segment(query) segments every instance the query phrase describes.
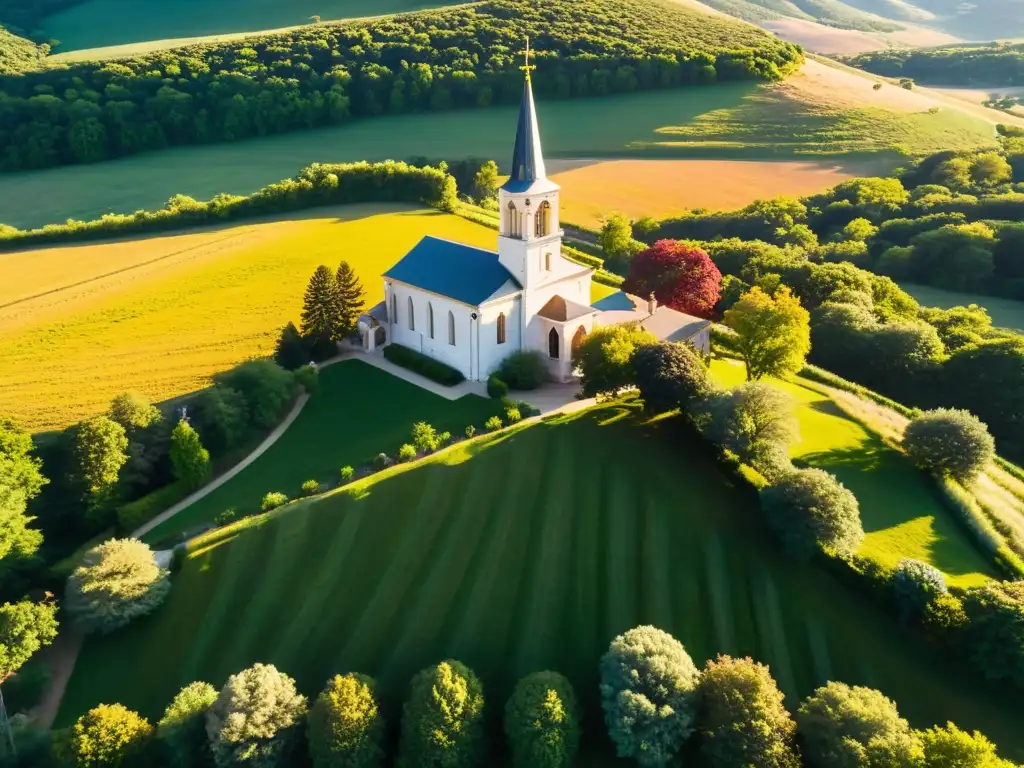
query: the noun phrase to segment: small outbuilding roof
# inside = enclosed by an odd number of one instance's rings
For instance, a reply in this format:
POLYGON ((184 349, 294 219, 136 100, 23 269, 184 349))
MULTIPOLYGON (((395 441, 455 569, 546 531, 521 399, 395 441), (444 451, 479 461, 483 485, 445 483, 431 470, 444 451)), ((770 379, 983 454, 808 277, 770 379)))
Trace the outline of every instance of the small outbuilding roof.
POLYGON ((603 298, 593 304, 593 308, 601 311, 600 320, 603 324, 615 324, 635 322, 650 332, 661 341, 685 342, 711 325, 710 321, 683 313, 666 306, 660 306, 650 301, 622 291, 618 291, 603 298))
POLYGON ((555 295, 538 311, 538 315, 546 319, 558 322, 565 322, 577 319, 584 316, 595 313, 595 309, 566 299, 559 295, 555 295))
POLYGON ((498 260, 498 253, 431 236, 425 236, 412 250, 384 274, 385 278, 408 284, 473 306, 479 305, 511 281, 518 290, 522 287, 498 260))

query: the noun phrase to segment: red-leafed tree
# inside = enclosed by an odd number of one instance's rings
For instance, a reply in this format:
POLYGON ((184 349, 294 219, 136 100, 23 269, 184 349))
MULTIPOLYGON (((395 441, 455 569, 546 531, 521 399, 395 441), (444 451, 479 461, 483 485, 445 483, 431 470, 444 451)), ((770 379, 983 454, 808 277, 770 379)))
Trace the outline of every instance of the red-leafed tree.
POLYGON ((658 240, 653 246, 637 254, 632 260, 628 277, 623 286, 626 292, 645 298, 653 292, 658 302, 679 311, 703 317, 709 316, 719 298, 721 278, 721 273, 706 252, 684 241, 658 240))

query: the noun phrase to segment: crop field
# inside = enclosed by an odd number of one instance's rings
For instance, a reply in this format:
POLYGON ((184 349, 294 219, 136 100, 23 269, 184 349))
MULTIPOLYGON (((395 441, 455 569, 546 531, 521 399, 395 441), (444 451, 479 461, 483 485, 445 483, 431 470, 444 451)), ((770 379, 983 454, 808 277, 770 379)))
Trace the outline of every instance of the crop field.
POLYGON ((901 288, 909 293, 923 306, 946 308, 976 304, 987 309, 996 327, 1008 328, 1024 333, 1024 302, 990 296, 949 291, 933 287, 913 284, 901 284, 901 288))
MULTIPOLYGON (((994 124, 1002 114, 950 98, 953 105, 891 86, 873 92, 874 78, 810 61, 800 74, 772 85, 731 84, 542 103, 538 106, 546 156, 552 160, 639 159, 749 161, 716 166, 714 175, 695 180, 691 189, 712 201, 730 193, 750 169, 750 161, 784 161, 842 167, 867 160, 888 163, 889 168, 902 161, 894 150, 924 152, 994 143, 994 124)), ((23 228, 116 212, 162 207, 173 194, 182 193, 204 200, 219 192, 242 194, 292 175, 307 163, 382 159, 483 157, 508 165, 514 140, 516 107, 379 117, 342 126, 235 143, 173 149, 92 165, 74 166, 0 176, 0 222, 23 228)), ((760 172, 761 181, 749 187, 753 199, 777 196, 781 191, 770 174, 760 172)), ((648 199, 664 194, 664 174, 658 173, 648 184, 636 177, 630 181, 648 199)), ((577 205, 601 206, 602 188, 578 196, 577 205)))
POLYGON ((814 21, 786 17, 761 21, 759 25, 773 32, 783 39, 798 44, 815 53, 848 55, 885 49, 889 47, 923 47, 940 45, 958 41, 956 37, 947 33, 911 24, 904 24, 904 29, 892 32, 863 31, 851 29, 841 29, 814 21))
MULTIPOLYGON (((318 16, 325 21, 421 10, 455 4, 455 0, 294 0, 284 3, 271 0, 169 0, 162 2, 152 0, 89 0, 49 16, 43 21, 46 36, 60 40, 59 51, 70 51, 167 39, 197 37, 229 33, 255 32, 310 23, 311 17, 318 16)), ((132 55, 127 49, 123 55, 132 55)))
POLYGON ((387 715, 396 719, 411 676, 419 668, 449 656, 464 660, 482 676, 496 732, 505 699, 519 676, 547 667, 568 673, 585 708, 584 732, 591 745, 605 745, 597 701, 596 662, 614 634, 644 622, 672 631, 698 661, 718 653, 747 654, 769 663, 791 705, 827 678, 872 685, 898 700, 902 713, 918 726, 953 720, 963 727, 981 729, 1012 756, 1024 747, 1013 706, 907 633, 878 608, 812 565, 797 564, 782 555, 757 515, 755 498, 723 477, 702 446, 670 419, 645 423, 635 403, 612 403, 458 446, 419 464, 399 467, 217 540, 199 541, 177 576, 169 600, 157 613, 109 636, 88 639, 64 697, 57 725, 66 725, 95 703, 117 701, 155 719, 182 685, 199 678, 220 686, 228 675, 256 661, 273 663, 295 677, 302 691, 313 696, 330 674, 355 669, 378 677, 387 715))
POLYGON ((115 394, 133 388, 157 402, 206 386, 211 375, 251 357, 270 354, 282 325, 298 320, 305 286, 315 267, 322 263, 335 267, 343 258, 351 263, 363 282, 370 307, 383 297, 381 274, 427 233, 493 249, 494 231, 454 216, 396 206, 367 205, 312 210, 306 217, 240 225, 227 228, 78 246, 65 246, 0 255, 0 410, 33 431, 60 428, 106 408, 115 394))
POLYGON ((482 432, 483 422, 500 410, 495 401, 471 395, 450 401, 361 361, 357 358, 326 367, 320 377, 320 392, 312 397, 296 420, 273 446, 242 473, 203 499, 154 529, 142 538, 150 543, 158 543, 213 519, 230 507, 240 516, 259 511, 261 499, 268 491, 281 491, 293 499, 299 495, 301 483, 310 479, 337 485, 339 469, 345 465, 359 467, 382 451, 394 457, 403 443, 409 442, 412 424, 421 420, 460 437, 470 423, 482 432))
MULTIPOLYGON (((945 573, 948 583, 963 587, 978 585, 995 575, 988 562, 978 552, 943 505, 926 476, 914 468, 909 460, 841 411, 829 398, 815 391, 790 382, 771 380, 772 384, 788 392, 796 399, 800 438, 791 448, 791 456, 798 465, 818 467, 836 475, 858 498, 866 537, 858 553, 889 566, 895 566, 902 558, 911 557, 927 562, 945 573)), ((743 366, 735 361, 715 360, 712 371, 717 381, 726 386, 735 386, 744 380, 743 366)))

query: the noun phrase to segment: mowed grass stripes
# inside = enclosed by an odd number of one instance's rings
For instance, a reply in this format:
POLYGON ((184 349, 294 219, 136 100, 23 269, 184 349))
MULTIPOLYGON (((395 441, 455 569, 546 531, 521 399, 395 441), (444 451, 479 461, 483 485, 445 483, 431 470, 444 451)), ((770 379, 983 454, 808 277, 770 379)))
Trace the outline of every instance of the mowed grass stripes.
POLYGON ((720 652, 749 655, 770 665, 792 706, 828 677, 878 686, 919 726, 953 720, 990 735, 1008 754, 1024 745, 1009 704, 958 672, 875 606, 812 565, 798 565, 785 558, 761 523, 752 493, 722 475, 704 447, 672 418, 646 422, 635 402, 615 402, 453 448, 429 460, 303 505, 189 557, 161 611, 115 634, 88 640, 65 696, 59 721, 64 726, 97 702, 119 702, 156 718, 180 687, 198 678, 220 686, 228 675, 258 661, 274 663, 294 677, 305 694, 314 695, 332 673, 356 670, 378 676, 387 711, 396 717, 414 671, 449 656, 460 658, 482 675, 495 725, 518 677, 547 667, 568 673, 582 700, 587 738, 600 749, 604 739, 597 694, 597 662, 613 635, 639 623, 653 623, 677 635, 698 663, 720 652))

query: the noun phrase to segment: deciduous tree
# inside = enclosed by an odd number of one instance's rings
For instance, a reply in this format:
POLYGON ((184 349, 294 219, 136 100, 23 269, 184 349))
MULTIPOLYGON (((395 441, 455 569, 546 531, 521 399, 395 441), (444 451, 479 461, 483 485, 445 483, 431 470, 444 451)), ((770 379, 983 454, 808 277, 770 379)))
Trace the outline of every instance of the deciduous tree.
POLYGON ((0 484, 0 572, 11 562, 30 556, 37 551, 43 540, 42 532, 27 526, 35 519, 26 515, 26 497, 24 489, 0 484))
POLYGON ((964 597, 963 608, 969 621, 966 628, 968 641, 966 645, 973 663, 990 680, 1007 680, 1019 686, 1024 686, 1024 581, 1013 582, 990 582, 984 586, 970 589, 964 597))
POLYGON ((251 360, 237 366, 230 371, 214 376, 215 384, 229 387, 237 391, 243 398, 246 406, 247 426, 251 428, 266 429, 275 425, 283 414, 285 406, 291 401, 295 386, 294 376, 269 360, 251 360))
POLYGON ((307 730, 310 754, 314 768, 375 768, 382 763, 384 756, 383 742, 385 725, 375 694, 375 682, 367 676, 354 673, 332 677, 311 708, 307 721, 307 730))
POLYGON ((46 600, 39 602, 26 600, 16 603, 6 603, 0 607, 0 683, 14 674, 40 649, 51 644, 57 635, 58 625, 56 617, 57 605, 48 595, 46 600))
POLYGON ((154 611, 168 595, 171 586, 168 572, 157 565, 150 547, 137 539, 111 539, 88 551, 82 558, 82 565, 75 569, 68 581, 64 605, 77 625, 85 632, 109 632, 124 626, 136 618, 154 611))
POLYGON ((473 179, 473 189, 478 201, 482 203, 485 201, 493 201, 497 199, 498 192, 499 170, 497 165, 493 160, 489 160, 480 166, 473 179))
POLYGON ((968 411, 949 409, 938 409, 923 413, 912 420, 906 429, 902 443, 904 449, 918 467, 951 476, 962 482, 970 480, 980 473, 995 457, 995 443, 986 426, 968 411))
POLYGON ((659 302, 679 311, 706 318, 713 310, 719 298, 721 274, 706 252, 685 241, 659 240, 652 247, 638 253, 631 261, 629 273, 623 287, 627 292, 644 298, 653 293, 659 302))
POLYGON ((738 348, 745 362, 748 380, 755 380, 767 376, 785 377, 802 369, 810 349, 810 315, 784 285, 772 296, 755 287, 740 298, 739 302, 725 313, 724 322, 738 333, 738 348))
POLYGON ((656 413, 668 411, 677 408, 686 409, 704 397, 711 391, 712 385, 709 379, 707 368, 693 347, 685 343, 662 342, 641 346, 635 349, 632 359, 636 383, 647 409, 656 413))
POLYGON ((767 667, 748 658, 738 659, 720 655, 717 660, 708 660, 700 681, 701 711, 698 721, 701 754, 712 767, 731 768, 744 765, 753 768, 798 768, 801 764, 793 742, 796 726, 784 704, 784 697, 767 667))
POLYGON ((572 686, 564 676, 556 672, 540 671, 529 675, 519 681, 505 708, 505 731, 513 756, 513 765, 517 768, 569 768, 573 763, 578 750, 579 728, 576 700, 572 686))
POLYGON ((142 756, 147 749, 153 734, 153 727, 146 719, 120 704, 107 705, 101 704, 80 717, 71 730, 69 747, 76 768, 117 768, 143 764, 142 756))
POLYGON ((203 447, 198 434, 186 419, 181 419, 172 432, 170 450, 170 457, 176 479, 189 489, 197 488, 208 480, 212 471, 209 452, 203 447))
POLYGON ((222 768, 249 766, 256 768, 282 768, 293 764, 294 750, 301 736, 300 726, 307 711, 307 699, 297 692, 294 680, 270 665, 256 664, 229 678, 206 715, 206 729, 216 765, 222 768))
POLYGON ((123 427, 105 416, 95 416, 77 425, 75 444, 75 456, 79 473, 90 493, 97 497, 117 482, 119 471, 128 459, 127 453, 128 441, 123 427))
POLYGON ((928 604, 940 595, 947 592, 945 578, 941 571, 924 562, 909 558, 904 558, 899 563, 892 576, 893 589, 904 621, 914 619, 923 615, 928 604))
POLYGON ((219 695, 213 686, 204 682, 194 682, 182 688, 169 705, 157 726, 156 736, 161 745, 164 756, 172 768, 202 768, 213 764, 213 758, 209 746, 205 729, 206 713, 219 695))
POLYGON ((640 766, 665 766, 673 761, 683 744, 695 730, 699 673, 682 644, 669 634, 652 626, 639 626, 615 638, 600 662, 600 688, 606 724, 619 756, 634 759, 640 766))
POLYGON ((419 672, 412 680, 410 696, 404 708, 398 764, 399 768, 414 768, 431 765, 453 768, 469 768, 480 763, 484 750, 483 686, 475 674, 461 662, 448 660, 419 672))
POLYGON ((27 502, 36 497, 48 481, 42 474, 42 460, 33 455, 34 447, 31 435, 18 427, 12 419, 0 416, 0 484, 23 491, 27 502))
POLYGON ((639 347, 656 343, 656 337, 635 323, 597 327, 589 334, 575 351, 573 362, 581 370, 581 387, 584 394, 589 397, 617 392, 636 383, 636 374, 632 361, 634 353, 639 347))
POLYGON ((784 456, 788 446, 797 436, 797 421, 795 415, 795 400, 787 392, 763 382, 749 382, 732 390, 718 392, 707 399, 702 408, 706 409, 707 417, 703 422, 703 431, 708 438, 733 452, 745 462, 757 465, 760 459, 772 456, 772 446, 778 446, 784 456))
POLYGON ((917 735, 923 747, 924 755, 924 765, 928 768, 1014 768, 1014 763, 998 758, 995 745, 977 730, 972 733, 959 729, 953 722, 948 722, 944 727, 938 726, 922 731, 918 731, 917 735))
POLYGON ((277 364, 286 370, 294 370, 306 364, 310 361, 311 352, 309 343, 299 332, 298 328, 290 321, 282 330, 276 345, 274 359, 277 364))
POLYGON ((808 560, 819 547, 826 547, 842 555, 853 555, 864 536, 857 498, 831 474, 821 469, 809 468, 790 471, 761 492, 761 504, 770 525, 780 537, 787 550, 798 559, 808 560))
POLYGON ((111 420, 121 425, 128 434, 138 429, 144 429, 150 426, 161 418, 161 412, 154 406, 141 394, 134 392, 125 392, 115 397, 110 406, 109 415, 111 420))

